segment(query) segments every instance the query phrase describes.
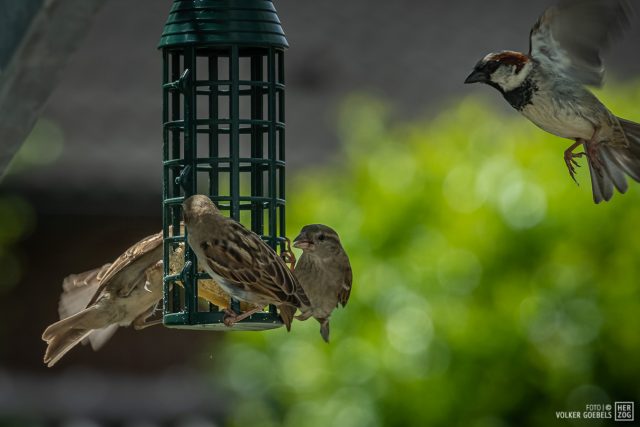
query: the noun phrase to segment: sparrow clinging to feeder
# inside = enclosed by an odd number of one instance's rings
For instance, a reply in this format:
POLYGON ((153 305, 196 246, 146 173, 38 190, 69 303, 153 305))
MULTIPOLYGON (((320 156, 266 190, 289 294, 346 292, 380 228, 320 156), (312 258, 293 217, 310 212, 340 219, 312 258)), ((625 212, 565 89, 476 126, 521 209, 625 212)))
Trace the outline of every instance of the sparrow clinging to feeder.
POLYGON ((59 361, 63 356, 80 342, 89 342, 94 350, 98 350, 113 334, 121 326, 133 325, 137 330, 160 322, 147 320, 153 313, 162 296, 162 232, 139 241, 113 262, 100 268, 67 277, 63 283, 63 291, 59 304, 59 313, 62 320, 51 325, 44 331, 42 338, 48 344, 43 361, 50 367, 59 361))
POLYGON ((222 288, 226 292, 238 300, 252 304, 255 308, 240 315, 229 308, 225 310, 225 325, 230 326, 269 304, 277 306, 285 326, 290 330, 291 322, 297 308, 309 303, 305 293, 283 259, 257 235, 234 220, 223 215, 206 195, 193 195, 183 202, 184 221, 187 229, 187 241, 198 259, 198 263, 222 288))
POLYGON ((305 320, 312 316, 321 324, 320 332, 323 339, 329 343, 329 318, 335 308, 339 305, 346 306, 350 295, 352 284, 352 271, 348 257, 341 244, 338 234, 331 228, 325 225, 317 224, 304 226, 294 241, 294 247, 302 249, 303 253, 297 262, 294 273, 306 293, 310 304, 301 308, 302 314, 296 317, 300 320, 305 320))
POLYGON ((575 181, 575 166, 579 166, 576 158, 587 157, 591 178, 594 203, 611 200, 615 188, 623 194, 627 189, 625 174, 640 182, 640 124, 617 117, 592 94, 584 85, 602 86, 604 69, 600 55, 604 49, 629 23, 630 9, 627 0, 560 0, 557 5, 547 9, 532 28, 528 54, 510 51, 489 54, 479 61, 464 83, 485 83, 497 89, 513 107, 540 128, 557 136, 574 140, 573 144, 564 151, 564 160, 571 176, 575 181), (581 145, 585 152, 573 153, 581 145))

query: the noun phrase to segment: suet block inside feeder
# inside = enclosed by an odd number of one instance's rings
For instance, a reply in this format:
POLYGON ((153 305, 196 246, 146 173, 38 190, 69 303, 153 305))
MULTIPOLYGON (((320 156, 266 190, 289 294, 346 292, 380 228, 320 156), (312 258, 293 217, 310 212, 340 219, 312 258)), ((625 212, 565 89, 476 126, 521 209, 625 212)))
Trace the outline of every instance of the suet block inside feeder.
MULTIPOLYGON (((254 314, 229 328, 223 324, 224 313, 212 297, 218 291, 209 276, 197 268, 197 259, 186 243, 185 231, 181 226, 183 200, 194 194, 208 194, 222 211, 260 235, 275 250, 285 251, 285 198, 284 51, 288 44, 272 1, 268 0, 175 0, 173 4, 159 44, 163 58, 163 148, 164 326, 183 328, 233 330, 260 330, 280 327, 282 323, 274 306, 254 314)), ((231 308, 238 313, 242 312, 239 301, 229 301, 231 308)))

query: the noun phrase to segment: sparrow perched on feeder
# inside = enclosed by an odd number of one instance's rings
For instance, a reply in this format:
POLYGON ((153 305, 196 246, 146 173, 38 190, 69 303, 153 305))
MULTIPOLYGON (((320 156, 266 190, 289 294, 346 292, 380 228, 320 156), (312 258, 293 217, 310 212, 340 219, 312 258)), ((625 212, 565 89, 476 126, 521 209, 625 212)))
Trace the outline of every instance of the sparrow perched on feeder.
POLYGON ((626 174, 640 182, 640 124, 617 117, 604 106, 584 85, 602 86, 604 69, 600 56, 601 51, 629 24, 630 5, 624 0, 560 0, 557 5, 546 10, 530 31, 530 46, 528 54, 510 51, 489 54, 479 61, 464 83, 485 83, 497 89, 512 106, 540 128, 557 136, 576 141, 564 153, 564 159, 571 177, 575 180, 575 166, 579 166, 575 158, 587 157, 591 178, 594 203, 610 200, 616 187, 621 194, 627 190, 626 174), (581 145, 585 152, 573 153, 581 145))
POLYGON ((59 305, 59 313, 62 320, 51 325, 43 332, 42 339, 48 344, 43 361, 50 367, 80 342, 90 342, 93 349, 98 350, 115 332, 119 326, 127 326, 133 324, 137 330, 161 322, 157 321, 147 322, 147 318, 152 315, 158 302, 162 297, 162 232, 139 241, 113 262, 100 268, 67 277, 63 283, 63 291, 59 305))
POLYGON ((293 245, 297 248, 302 249, 303 253, 296 265, 294 273, 308 297, 310 304, 301 308, 302 315, 295 317, 300 320, 305 320, 312 316, 321 324, 320 332, 323 339, 329 343, 329 319, 332 312, 338 305, 346 306, 350 295, 352 284, 352 272, 349 259, 340 242, 338 234, 328 226, 319 224, 314 224, 303 227, 300 233, 295 239, 293 245))
POLYGON ((206 195, 193 195, 183 202, 184 223, 187 229, 187 242, 196 255, 199 265, 229 294, 239 300, 252 304, 255 308, 240 315, 227 307, 224 321, 226 325, 230 326, 258 311, 271 303, 279 308, 281 317, 288 331, 297 308, 308 303, 307 297, 283 259, 257 235, 234 220, 223 215, 206 195))

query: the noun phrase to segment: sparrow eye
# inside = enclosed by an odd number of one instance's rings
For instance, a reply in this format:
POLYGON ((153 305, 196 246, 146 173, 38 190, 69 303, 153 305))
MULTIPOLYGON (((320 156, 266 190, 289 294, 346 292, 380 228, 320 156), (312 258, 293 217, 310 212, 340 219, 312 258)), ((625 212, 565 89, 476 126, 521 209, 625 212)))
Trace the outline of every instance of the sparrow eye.
POLYGON ((494 72, 499 68, 500 64, 498 61, 491 61, 487 63, 486 68, 489 73, 493 73, 494 72))
POLYGON ((323 241, 325 240, 325 236, 324 234, 320 234, 318 237, 318 240, 322 242, 323 241))

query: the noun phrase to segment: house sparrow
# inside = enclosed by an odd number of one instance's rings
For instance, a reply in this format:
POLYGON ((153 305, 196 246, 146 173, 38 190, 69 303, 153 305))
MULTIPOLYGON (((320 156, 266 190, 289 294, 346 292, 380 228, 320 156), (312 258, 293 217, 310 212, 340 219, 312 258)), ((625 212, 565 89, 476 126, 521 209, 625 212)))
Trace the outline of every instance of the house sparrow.
POLYGON ((69 351, 80 342, 90 342, 93 349, 98 350, 115 332, 119 326, 127 326, 133 324, 137 330, 160 322, 159 320, 147 322, 147 318, 152 315, 162 296, 162 232, 139 241, 113 262, 97 269, 65 278, 59 308, 61 320, 47 327, 41 338, 48 344, 43 361, 50 367, 56 363, 69 351))
POLYGON ((348 256, 341 245, 338 234, 328 226, 317 224, 304 226, 294 241, 294 247, 302 249, 303 253, 296 266, 294 273, 308 297, 310 304, 301 308, 302 314, 296 319, 305 320, 312 316, 321 324, 320 332, 323 339, 329 343, 329 319, 332 312, 339 304, 346 306, 350 295, 352 284, 352 272, 348 256))
POLYGON ((546 10, 533 27, 530 34, 529 54, 510 51, 489 54, 479 61, 464 83, 485 83, 497 89, 512 106, 540 128, 555 135, 576 141, 564 153, 564 160, 571 176, 575 181, 576 158, 585 156, 589 165, 594 202, 609 201, 614 192, 613 187, 623 194, 627 189, 625 174, 640 182, 640 124, 617 117, 606 108, 584 85, 602 86, 604 69, 600 56, 601 51, 629 24, 630 5, 624 0, 560 0, 558 4, 546 10), (583 146, 585 152, 573 153, 578 146, 583 146))
POLYGON ((229 294, 239 300, 252 304, 255 308, 239 315, 230 308, 225 309, 225 325, 230 326, 270 304, 277 306, 280 310, 280 315, 288 331, 297 308, 308 303, 306 295, 281 257, 256 234, 232 219, 224 216, 206 195, 193 195, 183 202, 183 212, 187 233, 187 241, 197 257, 199 265, 229 294))

